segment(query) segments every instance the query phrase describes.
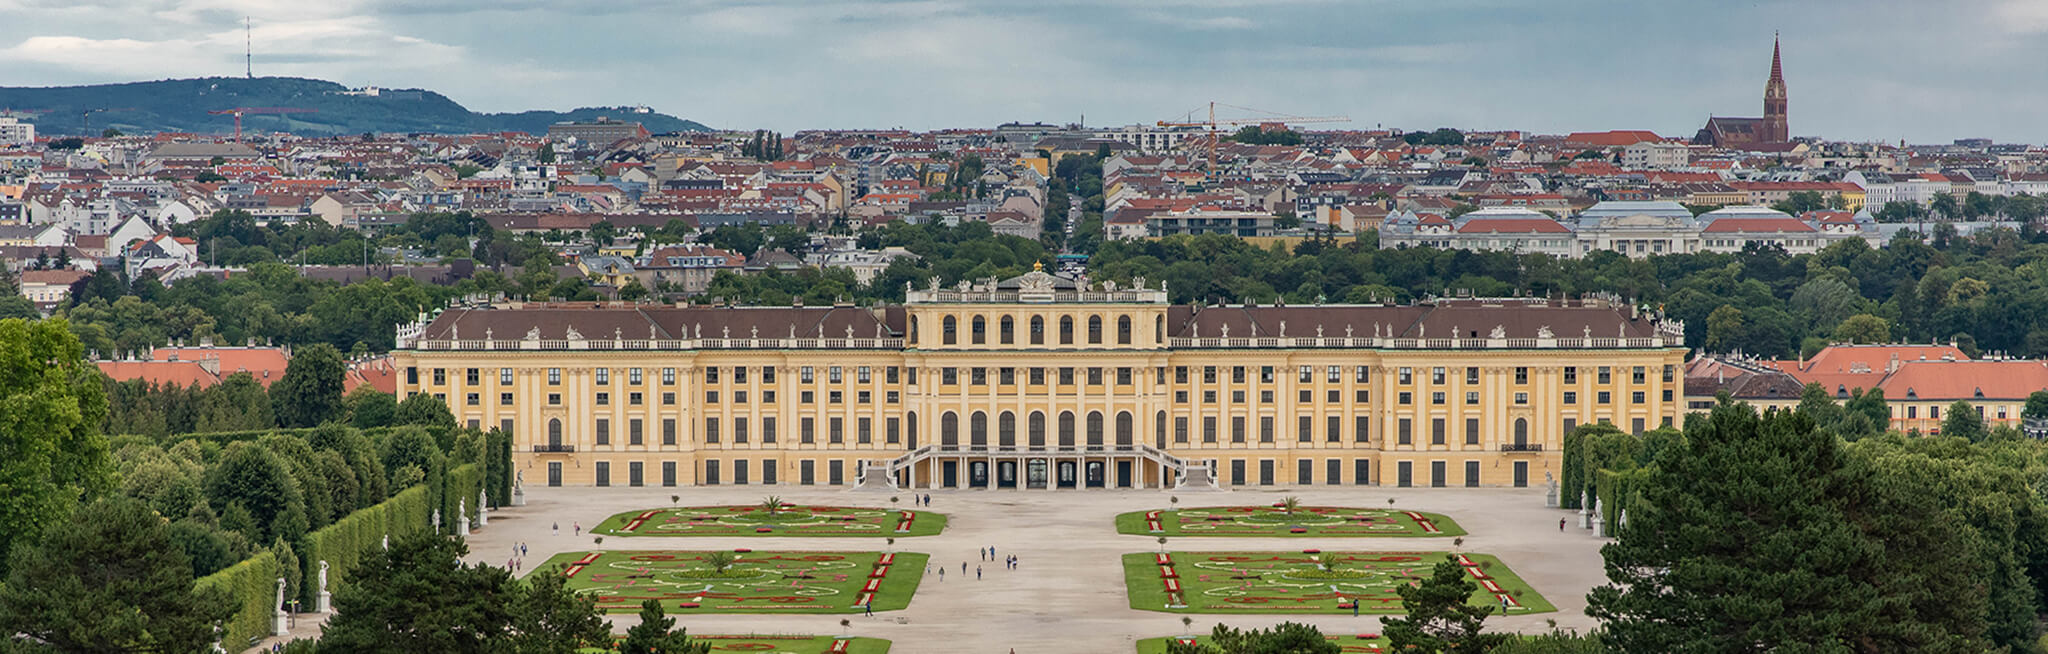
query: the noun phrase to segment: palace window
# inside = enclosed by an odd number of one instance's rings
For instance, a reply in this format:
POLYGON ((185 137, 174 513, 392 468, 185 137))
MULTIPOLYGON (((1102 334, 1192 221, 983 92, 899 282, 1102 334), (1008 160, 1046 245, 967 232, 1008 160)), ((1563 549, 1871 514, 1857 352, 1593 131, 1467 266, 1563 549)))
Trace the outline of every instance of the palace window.
POLYGON ((675 369, 671 367, 666 367, 662 369, 661 376, 661 380, 663 384, 674 384, 676 379, 675 369))
POLYGON ((1074 342, 1074 324, 1072 316, 1064 316, 1060 317, 1059 332, 1060 345, 1072 345, 1074 342))
POLYGON ((628 370, 629 384, 638 385, 643 382, 642 369, 640 368, 631 368, 628 370))
POLYGON ((513 373, 511 368, 501 368, 499 372, 499 383, 502 385, 509 385, 513 383, 513 373))
POLYGON ((1133 330, 1132 321, 1129 316, 1119 316, 1117 326, 1117 343, 1120 345, 1131 345, 1133 342, 1133 330))
POLYGON ((604 385, 609 383, 609 368, 598 368, 594 370, 596 384, 604 385))
POLYGON ((1044 317, 1035 315, 1030 318, 1029 327, 1029 344, 1034 345, 1044 345, 1044 317))
POLYGON ((986 321, 984 317, 980 316, 974 316, 971 321, 971 343, 977 345, 981 345, 986 343, 986 321))
POLYGON ((1000 318, 999 325, 999 343, 1005 345, 1010 345, 1014 343, 1014 320, 1010 315, 1005 315, 1000 318))
POLYGON ((1102 344, 1103 340, 1103 329, 1102 318, 1099 316, 1090 316, 1088 323, 1088 343, 1094 345, 1102 344))
MULTIPOLYGON (((1479 383, 1480 371, 1478 367, 1465 367, 1465 383, 1470 384, 1475 384, 1479 383)), ((1526 381, 1524 378, 1522 381, 1526 381)))
POLYGON ((957 341, 957 319, 952 316, 945 316, 942 321, 942 345, 954 345, 957 341))
POLYGON ((1431 373, 1431 384, 1441 384, 1445 383, 1446 377, 1446 369, 1443 367, 1433 367, 1431 373))
POLYGON ((553 385, 559 385, 561 382, 561 368, 549 368, 547 374, 548 380, 548 384, 553 385))

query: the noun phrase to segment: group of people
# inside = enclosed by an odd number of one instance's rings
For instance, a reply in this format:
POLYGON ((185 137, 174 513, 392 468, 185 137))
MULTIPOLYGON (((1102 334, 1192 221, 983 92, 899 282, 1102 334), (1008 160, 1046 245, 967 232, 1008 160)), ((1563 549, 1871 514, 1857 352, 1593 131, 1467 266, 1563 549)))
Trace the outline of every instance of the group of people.
POLYGON ((527 553, 527 547, 524 541, 511 546, 512 556, 508 560, 507 568, 516 574, 523 566, 523 561, 527 553))
POLYGON ((931 502, 930 494, 913 494, 913 502, 915 506, 922 506, 929 507, 931 502))
MULTIPOLYGON (((983 562, 993 562, 998 561, 997 552, 994 546, 978 549, 979 560, 983 562)), ((1017 555, 1004 555, 1000 560, 1004 563, 1007 570, 1017 570, 1020 563, 1017 555)), ((946 573, 945 567, 941 566, 935 568, 928 563, 926 572, 928 576, 935 572, 942 583, 946 573)), ((983 566, 977 565, 972 568, 977 580, 981 579, 983 574, 983 566)), ((969 570, 968 562, 962 561, 961 576, 967 574, 969 570)))

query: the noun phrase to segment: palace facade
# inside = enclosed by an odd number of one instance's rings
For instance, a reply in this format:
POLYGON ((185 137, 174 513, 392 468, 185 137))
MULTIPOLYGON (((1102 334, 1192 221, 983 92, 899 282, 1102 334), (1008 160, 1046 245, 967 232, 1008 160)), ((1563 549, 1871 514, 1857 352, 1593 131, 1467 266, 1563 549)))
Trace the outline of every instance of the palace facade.
POLYGON ((1560 473, 1562 435, 1580 423, 1607 422, 1637 432, 1676 422, 1684 410, 1682 326, 1611 299, 1448 299, 1409 305, 1227 306, 1171 305, 1163 288, 1084 286, 1073 279, 1036 271, 1010 280, 910 291, 901 307, 726 307, 604 303, 507 303, 452 308, 399 330, 400 393, 433 393, 464 425, 513 433, 516 464, 527 484, 614 486, 762 484, 883 486, 893 488, 1051 488, 1297 485, 1526 486, 1560 473))

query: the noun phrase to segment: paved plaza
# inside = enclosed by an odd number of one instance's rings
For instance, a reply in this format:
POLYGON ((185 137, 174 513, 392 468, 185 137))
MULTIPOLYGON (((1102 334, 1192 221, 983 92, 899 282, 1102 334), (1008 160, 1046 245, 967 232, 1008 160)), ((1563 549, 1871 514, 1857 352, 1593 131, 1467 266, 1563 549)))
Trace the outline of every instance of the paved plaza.
MULTIPOLYGON (((851 635, 890 639, 893 654, 1089 652, 1111 654, 1133 653, 1136 639, 1182 634, 1181 615, 1132 609, 1123 582, 1121 554, 1157 550, 1154 535, 1117 535, 1113 519, 1122 512, 1167 507, 1170 492, 1099 490, 1055 491, 984 490, 931 492, 932 506, 918 508, 947 514, 951 522, 941 535, 897 539, 896 550, 931 554, 934 569, 905 610, 864 615, 684 615, 677 621, 694 633, 776 633, 841 634, 840 619, 851 619, 851 635), (976 551, 991 545, 1000 557, 1018 555, 1019 569, 1007 571, 1002 561, 981 561, 976 551), (943 582, 935 571, 947 567, 943 582)), ((1399 508, 1445 514, 1468 531, 1462 550, 1495 555, 1558 608, 1557 612, 1489 619, 1492 629, 1541 632, 1549 619, 1566 628, 1588 629, 1594 622, 1583 615, 1585 593, 1603 580, 1598 539, 1577 526, 1576 512, 1543 508, 1543 489, 1379 488, 1279 488, 1180 494, 1182 506, 1269 504, 1291 494, 1315 505, 1376 507, 1393 498, 1399 508), (1571 518, 1568 530, 1558 531, 1560 518, 1571 518)), ((733 486, 690 488, 529 488, 528 505, 491 513, 489 527, 470 536, 470 560, 504 565, 518 542, 528 545, 522 576, 560 551, 747 548, 799 550, 845 549, 858 540, 763 537, 637 538, 571 534, 578 523, 586 530, 618 512, 671 506, 670 495, 681 495, 683 505, 752 504, 771 494, 790 502, 861 506, 890 506, 887 493, 786 486, 733 486)), ((1410 551, 1451 550, 1451 538, 1333 538, 1313 544, 1300 538, 1171 538, 1169 549, 1296 550, 1311 545, 1328 549, 1410 551)), ((1334 635, 1381 631, 1378 616, 1288 615, 1193 615, 1195 632, 1205 632, 1218 621, 1238 627, 1261 627, 1288 621, 1311 623, 1334 635)), ((616 632, 638 620, 634 615, 612 615, 616 632)))

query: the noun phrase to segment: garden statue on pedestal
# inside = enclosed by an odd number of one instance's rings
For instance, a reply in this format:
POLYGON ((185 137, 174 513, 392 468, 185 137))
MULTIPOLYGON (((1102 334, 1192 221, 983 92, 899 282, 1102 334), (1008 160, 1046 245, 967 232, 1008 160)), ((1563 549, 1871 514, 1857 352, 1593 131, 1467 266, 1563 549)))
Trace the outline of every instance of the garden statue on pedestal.
POLYGON ((1555 508, 1559 506, 1560 502, 1560 490, 1559 485, 1551 473, 1545 472, 1547 489, 1545 502, 1545 506, 1551 508, 1555 508))
POLYGON ((1608 536, 1606 524, 1603 514, 1603 503, 1599 500, 1595 500, 1592 519, 1595 538, 1604 538, 1608 536))
POLYGON ((287 585, 285 578, 279 577, 276 581, 276 594, 274 604, 274 610, 272 622, 272 636, 285 636, 288 632, 288 615, 284 608, 285 589, 287 585))
POLYGON ((480 490, 478 500, 478 511, 476 521, 476 526, 480 528, 488 525, 487 511, 488 507, 487 500, 487 495, 485 491, 480 490))
POLYGON ((512 506, 524 506, 525 502, 523 488, 523 471, 518 471, 515 475, 515 482, 512 493, 512 506))
POLYGON ((466 534, 469 530, 468 519, 466 509, 466 500, 458 499, 458 512, 454 532, 456 534, 466 534))
POLYGON ((321 560, 318 567, 318 591, 316 599, 316 613, 326 614, 332 612, 331 595, 328 589, 328 578, 329 562, 321 560))
POLYGON ((441 519, 439 509, 437 508, 431 512, 429 525, 431 529, 438 533, 441 528, 441 519))
POLYGON ((1593 527, 1591 510, 1592 500, 1590 491, 1586 491, 1582 497, 1581 506, 1579 510, 1579 526, 1583 529, 1590 529, 1593 527))

